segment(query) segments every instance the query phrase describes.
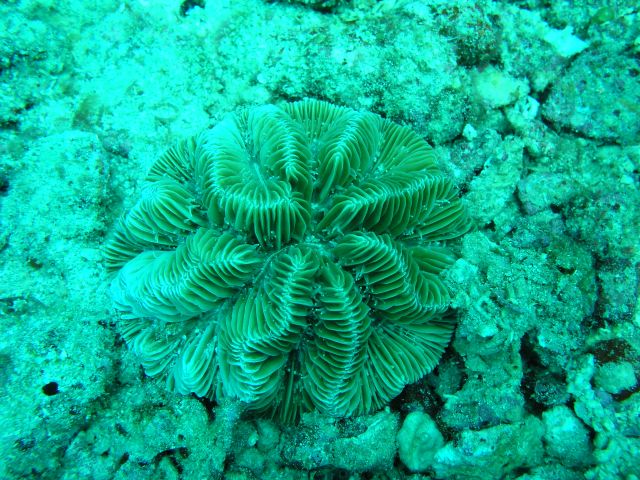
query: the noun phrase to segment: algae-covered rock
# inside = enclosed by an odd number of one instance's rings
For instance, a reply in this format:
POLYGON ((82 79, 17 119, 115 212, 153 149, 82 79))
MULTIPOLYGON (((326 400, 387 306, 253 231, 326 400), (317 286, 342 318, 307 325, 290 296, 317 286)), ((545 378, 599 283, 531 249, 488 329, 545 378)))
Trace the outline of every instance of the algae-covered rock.
MULTIPOLYGON (((486 373, 486 383, 473 379, 469 379, 458 393, 447 398, 441 413, 442 420, 447 426, 456 430, 473 429, 521 420, 524 414, 524 400, 519 388, 518 376, 510 378, 507 373, 512 368, 510 356, 495 355, 495 358, 502 358, 506 371, 496 368, 486 373)), ((474 356, 473 361, 482 361, 474 356)), ((490 362, 499 362, 492 358, 490 362)))
POLYGON ((523 204, 523 207, 528 214, 534 214, 549 208, 565 204, 575 193, 573 182, 561 172, 541 171, 532 173, 521 180, 518 185, 518 191, 519 197, 523 204))
POLYGON ((482 225, 493 221, 497 227, 508 231, 512 226, 514 217, 509 208, 519 180, 522 174, 524 145, 521 140, 512 137, 502 141, 494 131, 483 137, 484 146, 480 150, 479 154, 485 156, 486 160, 481 168, 481 172, 472 180, 468 197, 474 206, 471 212, 482 225))
POLYGON ((541 92, 560 77, 571 57, 586 47, 586 43, 572 33, 571 25, 559 30, 547 22, 541 12, 535 9, 518 8, 514 2, 504 2, 499 5, 502 10, 499 16, 503 34, 500 49, 500 63, 506 72, 517 77, 525 77, 529 80, 532 91, 541 92))
POLYGON ((541 421, 532 416, 524 421, 508 425, 501 425, 477 431, 468 430, 463 432, 459 440, 455 442, 450 442, 437 452, 434 459, 434 468, 438 478, 448 478, 469 480, 474 479, 501 478, 519 468, 537 465, 541 462, 543 454, 542 436, 544 429, 541 421))
POLYGON ((228 407, 222 406, 217 409, 216 420, 208 422, 206 409, 194 399, 181 397, 175 400, 162 398, 163 392, 156 389, 154 385, 147 384, 143 392, 131 385, 124 386, 112 398, 114 411, 118 411, 118 416, 100 415, 93 419, 68 445, 64 454, 65 476, 44 478, 110 480, 192 478, 221 478, 225 459, 229 452, 235 424, 235 415, 229 416, 228 407))
POLYGON ((282 451, 281 457, 285 462, 296 465, 302 465, 304 469, 314 470, 319 469, 344 469, 352 472, 375 471, 386 471, 392 468, 396 450, 396 436, 398 428, 398 416, 384 410, 374 415, 358 417, 342 422, 316 413, 303 415, 302 424, 296 429, 281 437, 282 451))
POLYGON ((473 80, 476 94, 480 102, 490 108, 499 108, 513 103, 517 100, 525 96, 529 92, 529 88, 525 81, 514 78, 498 69, 491 67, 475 73, 473 80))
MULTIPOLYGON (((15 6, 10 14, 0 11, 0 128, 5 129, 12 129, 17 127, 27 118, 31 116, 30 111, 47 103, 49 95, 59 87, 51 81, 61 73, 64 63, 68 58, 68 44, 65 44, 64 34, 45 22, 35 21, 16 11, 15 6)), ((40 125, 47 124, 49 128, 42 128, 43 134, 52 134, 52 117, 43 122, 43 117, 33 118, 40 125)), ((63 113, 62 105, 56 105, 58 112, 50 110, 51 115, 63 113)))
POLYGON ((640 109, 637 102, 640 86, 637 77, 640 65, 637 59, 620 54, 610 54, 605 51, 586 52, 577 59, 560 79, 553 86, 549 97, 542 110, 543 115, 559 128, 568 128, 595 139, 626 144, 631 144, 640 141, 640 109))
POLYGON ((517 480, 584 480, 584 476, 580 473, 558 464, 552 464, 548 465, 544 465, 533 469, 528 473, 517 477, 517 480))
POLYGON ((558 406, 543 413, 543 421, 545 425, 545 431, 544 438, 547 453, 556 458, 565 466, 572 467, 586 464, 591 461, 591 449, 588 431, 586 428, 569 408, 565 406, 558 406))
POLYGON ((629 362, 623 361, 621 362, 609 362, 599 366, 596 371, 595 378, 596 387, 597 386, 612 394, 617 394, 624 390, 629 389, 635 386, 637 382, 633 365, 629 362))
POLYGON ((568 390, 575 400, 573 408, 577 416, 587 425, 597 432, 610 431, 614 430, 615 421, 613 405, 609 394, 600 395, 593 388, 591 382, 595 373, 596 365, 595 359, 593 355, 585 355, 575 360, 568 371, 568 390))
POLYGON ((104 303, 99 249, 95 242, 104 226, 100 208, 107 199, 104 154, 97 135, 85 132, 69 131, 25 142, 18 160, 3 165, 7 172, 5 188, 0 195, 0 230, 8 233, 0 257, 0 327, 2 331, 0 347, 0 423, 3 433, 0 439, 0 478, 7 479, 31 476, 45 478, 61 466, 61 456, 91 416, 97 402, 114 381, 112 371, 116 358, 113 353, 113 333, 98 325, 98 319, 104 320, 108 305, 104 303))
POLYGON ((400 460, 413 472, 418 472, 427 470, 432 464, 435 454, 444 444, 444 439, 433 419, 428 414, 421 412, 412 412, 405 419, 397 437, 400 460))
MULTIPOLYGON (((440 28, 455 44, 458 63, 465 66, 484 65, 499 58, 500 38, 504 35, 502 22, 495 20, 496 5, 490 2, 478 2, 474 0, 448 0, 435 2, 433 7, 437 14, 434 19, 440 28)), ((418 4, 423 2, 414 2, 418 4)))
POLYGON ((595 443, 600 445, 602 449, 597 449, 594 453, 597 464, 595 467, 587 471, 584 476, 588 480, 607 480, 614 479, 637 480, 638 466, 637 457, 640 450, 640 438, 627 437, 615 435, 611 437, 602 434, 596 436, 595 443))
POLYGON ((332 9, 341 4, 341 0, 278 0, 284 3, 300 4, 314 9, 323 11, 332 9))
POLYGON ((633 315, 638 297, 638 291, 640 284, 638 280, 640 273, 632 259, 621 257, 614 257, 599 269, 598 274, 598 278, 601 290, 600 297, 600 315, 609 322, 616 323, 622 323, 629 320, 633 315))

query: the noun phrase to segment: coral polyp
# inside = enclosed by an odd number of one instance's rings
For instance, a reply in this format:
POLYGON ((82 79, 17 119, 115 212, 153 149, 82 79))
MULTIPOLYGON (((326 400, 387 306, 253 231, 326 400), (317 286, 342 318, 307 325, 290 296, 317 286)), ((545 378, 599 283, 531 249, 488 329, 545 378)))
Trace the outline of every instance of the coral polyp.
POLYGON ((126 342, 140 357, 148 375, 166 377, 169 388, 183 394, 193 393, 215 399, 232 396, 253 410, 268 412, 285 421, 295 421, 304 412, 314 410, 338 417, 374 412, 432 369, 437 363, 455 327, 446 312, 450 298, 439 274, 455 260, 443 244, 467 231, 468 219, 452 184, 436 167, 432 148, 413 131, 373 114, 309 100, 278 106, 265 106, 242 110, 210 129, 173 147, 154 163, 140 199, 119 221, 105 250, 108 269, 116 273, 111 288, 126 342))

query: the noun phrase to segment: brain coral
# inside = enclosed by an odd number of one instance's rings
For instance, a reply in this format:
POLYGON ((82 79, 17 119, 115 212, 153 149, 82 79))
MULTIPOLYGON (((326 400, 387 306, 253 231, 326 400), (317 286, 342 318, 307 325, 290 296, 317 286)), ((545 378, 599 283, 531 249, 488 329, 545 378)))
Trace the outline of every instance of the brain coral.
POLYGON ((119 221, 105 251, 107 268, 116 273, 111 289, 125 340, 141 359, 148 376, 165 376, 170 390, 217 399, 228 396, 244 402, 251 409, 269 412, 285 421, 295 421, 303 412, 315 409, 333 416, 359 415, 379 408, 434 367, 451 336, 453 325, 445 314, 449 296, 438 275, 454 260, 441 243, 464 233, 469 221, 451 183, 436 169, 432 148, 412 131, 378 116, 311 100, 284 105, 255 107, 232 115, 208 131, 178 144, 160 157, 152 167, 140 198, 119 221))

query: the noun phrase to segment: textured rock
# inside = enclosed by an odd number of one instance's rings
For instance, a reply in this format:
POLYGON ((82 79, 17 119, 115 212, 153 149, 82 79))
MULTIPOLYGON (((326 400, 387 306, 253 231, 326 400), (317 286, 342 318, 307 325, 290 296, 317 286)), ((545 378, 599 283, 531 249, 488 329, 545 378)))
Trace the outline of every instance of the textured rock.
POLYGON ((640 85, 636 76, 640 73, 640 64, 637 59, 618 54, 611 55, 606 52, 584 52, 552 88, 551 93, 542 110, 543 116, 560 128, 570 129, 579 133, 599 140, 629 144, 640 141, 640 109, 636 100, 640 94, 640 85))
POLYGON ((358 417, 341 424, 324 416, 316 414, 305 414, 299 428, 282 437, 282 459, 290 463, 301 465, 306 469, 345 469, 352 472, 375 471, 387 471, 391 469, 396 452, 396 437, 398 430, 398 419, 396 415, 384 411, 374 415, 358 417))
POLYGON ((490 108, 499 108, 513 103, 527 94, 529 89, 525 81, 516 79, 494 67, 490 67, 476 73, 474 77, 474 82, 475 92, 480 102, 486 105, 490 108))
POLYGON ((541 461, 543 453, 542 436, 544 429, 542 424, 536 417, 529 417, 525 421, 507 425, 501 425, 477 431, 464 431, 457 442, 449 442, 446 446, 439 450, 435 457, 434 469, 438 478, 453 478, 476 479, 501 478, 518 468, 536 465, 541 461))
POLYGON ((595 382, 597 386, 612 394, 617 394, 624 390, 629 389, 635 386, 637 382, 633 365, 626 361, 621 362, 609 362, 602 365, 597 368, 595 376, 595 382))
POLYGON ((405 419, 397 437, 400 460, 412 471, 416 472, 425 471, 432 465, 435 454, 444 444, 444 440, 442 435, 438 429, 436 424, 427 413, 419 412, 412 412, 405 419))
POLYGON ((586 428, 569 408, 565 406, 558 406, 543 413, 543 421, 546 429, 544 437, 547 453, 556 458, 564 465, 569 467, 573 467, 586 464, 591 460, 591 450, 589 436, 588 432, 586 428))

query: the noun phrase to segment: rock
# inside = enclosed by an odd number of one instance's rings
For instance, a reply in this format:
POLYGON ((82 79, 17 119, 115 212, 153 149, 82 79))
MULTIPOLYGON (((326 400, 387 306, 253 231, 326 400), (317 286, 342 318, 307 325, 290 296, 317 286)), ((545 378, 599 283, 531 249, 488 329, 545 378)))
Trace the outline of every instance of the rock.
POLYGON ((554 49, 561 57, 568 58, 576 54, 581 52, 589 46, 589 44, 574 35, 572 27, 568 26, 562 30, 550 28, 542 35, 543 40, 551 45, 554 49))
POLYGON ((464 431, 458 441, 448 443, 438 451, 434 458, 434 468, 437 478, 458 478, 483 480, 489 478, 504 478, 517 469, 537 465, 541 462, 543 455, 542 437, 544 429, 542 424, 537 418, 530 416, 525 421, 507 425, 501 425, 477 431, 470 430, 464 431))
POLYGON ((421 472, 426 470, 432 465, 435 454, 444 444, 444 440, 442 435, 438 429, 436 424, 427 413, 419 412, 412 412, 406 418, 397 436, 400 460, 413 472, 421 472))
POLYGON ((604 141, 631 144, 640 142, 640 110, 637 105, 637 97, 640 91, 637 77, 640 67, 638 60, 621 54, 611 54, 605 50, 596 52, 586 52, 578 58, 552 88, 551 93, 542 110, 543 116, 560 128, 567 128, 589 137, 604 141))
POLYGON ((543 420, 546 430, 544 436, 547 453, 556 458, 564 465, 568 467, 574 467, 583 465, 590 462, 592 455, 588 431, 584 425, 568 407, 561 405, 548 410, 543 413, 543 420))
POLYGON ((632 363, 624 361, 619 363, 609 362, 598 367, 595 376, 595 385, 612 394, 616 394, 629 389, 635 386, 637 382, 632 363))
POLYGON ((491 108, 499 108, 513 103, 517 100, 529 93, 529 88, 526 82, 515 78, 494 67, 489 67, 476 73, 474 77, 474 82, 475 92, 481 102, 491 108))
POLYGON ((302 423, 287 435, 282 435, 280 440, 282 447, 282 458, 285 462, 300 464, 305 470, 322 469, 342 469, 352 472, 377 471, 388 471, 393 468, 393 461, 396 454, 396 437, 398 429, 398 416, 385 410, 376 414, 353 418, 343 422, 322 415, 315 412, 303 415, 302 423))

